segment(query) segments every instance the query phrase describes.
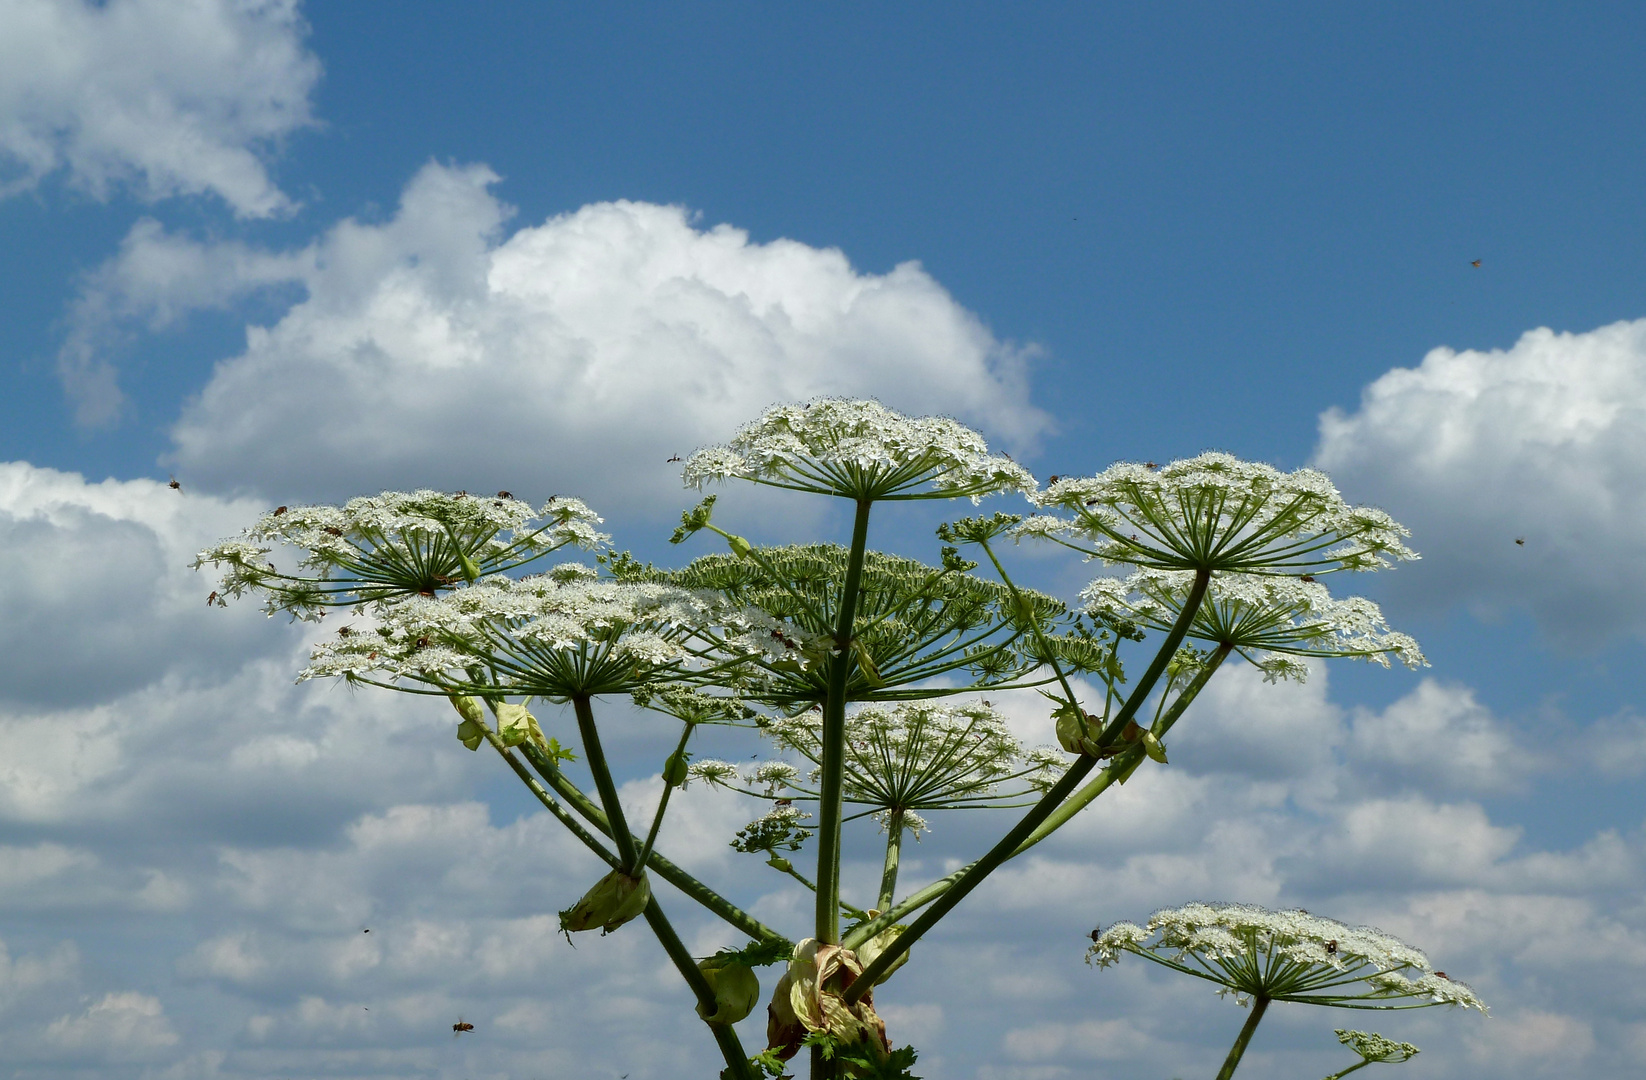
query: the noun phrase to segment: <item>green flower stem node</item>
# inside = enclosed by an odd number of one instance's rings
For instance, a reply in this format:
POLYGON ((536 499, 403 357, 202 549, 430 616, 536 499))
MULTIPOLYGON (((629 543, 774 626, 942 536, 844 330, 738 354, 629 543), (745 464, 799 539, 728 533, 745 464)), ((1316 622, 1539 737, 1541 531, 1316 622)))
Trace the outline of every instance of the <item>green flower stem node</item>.
POLYGON ((603 933, 609 933, 643 913, 652 895, 646 875, 631 876, 619 870, 613 870, 604 877, 570 909, 559 912, 561 930, 567 934, 600 928, 603 933))

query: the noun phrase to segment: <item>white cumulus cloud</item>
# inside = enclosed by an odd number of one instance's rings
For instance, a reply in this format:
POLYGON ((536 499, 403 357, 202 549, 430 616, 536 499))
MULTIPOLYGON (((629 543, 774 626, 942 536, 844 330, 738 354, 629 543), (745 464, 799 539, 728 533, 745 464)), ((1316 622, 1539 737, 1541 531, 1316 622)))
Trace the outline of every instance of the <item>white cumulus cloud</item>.
POLYGON ((1617 634, 1646 632, 1638 597, 1646 586, 1646 564, 1638 556, 1639 538, 1646 529, 1646 319, 1577 333, 1532 329, 1505 351, 1434 349, 1417 368, 1394 368, 1369 385, 1353 414, 1334 409, 1322 415, 1315 461, 1359 500, 1377 502, 1409 526, 1425 559, 1389 582, 1406 599, 1439 605, 1466 604, 1483 613, 1528 609, 1553 638, 1584 646, 1617 634))
POLYGON ((0 4, 0 196, 29 190, 58 170, 67 170, 72 184, 102 199, 118 186, 129 186, 145 199, 215 193, 241 217, 265 217, 287 211, 292 204, 269 177, 262 158, 284 135, 311 123, 309 96, 321 69, 304 45, 306 30, 296 0, 7 0, 0 4))
POLYGON ((345 220, 304 253, 256 260, 239 249, 227 257, 151 230, 134 236, 102 280, 101 308, 153 319, 178 305, 218 303, 226 274, 260 285, 287 275, 308 291, 274 326, 250 328, 246 352, 222 363, 173 429, 178 473, 218 490, 315 491, 337 496, 407 484, 578 494, 599 509, 626 509, 660 500, 671 515, 683 498, 673 457, 724 438, 771 403, 828 394, 878 397, 903 412, 954 414, 1017 451, 1032 446, 1050 419, 1028 401, 1024 352, 1003 343, 914 262, 881 274, 860 273, 841 252, 786 240, 759 243, 729 224, 701 229, 683 208, 624 201, 596 204, 505 235, 509 210, 488 191, 497 177, 484 168, 428 165, 409 183, 396 216, 380 225, 345 220))

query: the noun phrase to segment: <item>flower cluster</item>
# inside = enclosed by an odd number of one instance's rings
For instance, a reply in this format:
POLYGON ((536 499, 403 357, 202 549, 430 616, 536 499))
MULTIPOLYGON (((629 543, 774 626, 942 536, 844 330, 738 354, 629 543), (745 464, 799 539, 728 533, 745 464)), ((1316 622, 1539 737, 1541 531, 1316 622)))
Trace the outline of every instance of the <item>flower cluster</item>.
POLYGON ((1192 903, 1183 907, 1155 912, 1145 927, 1123 921, 1096 935, 1087 955, 1088 962, 1106 968, 1127 952, 1219 985, 1219 994, 1233 992, 1242 1003, 1249 999, 1279 1000, 1350 1008, 1391 1009, 1446 1004, 1487 1011, 1470 987, 1433 971, 1428 958, 1420 951, 1374 928, 1350 926, 1300 910, 1273 911, 1249 905, 1192 903))
POLYGON ((318 646, 300 678, 379 675, 451 687, 469 685, 468 667, 479 662, 493 673, 489 691, 561 700, 573 694, 630 693, 657 678, 683 673, 694 658, 692 640, 710 628, 719 628, 723 639, 744 644, 748 650, 775 649, 773 631, 782 634, 783 626, 757 610, 732 607, 719 595, 660 584, 598 580, 593 568, 568 563, 548 573, 520 579, 492 576, 437 597, 415 596, 381 609, 374 632, 343 632, 318 646))
POLYGON ((955 421, 940 417, 907 418, 874 401, 823 398, 804 405, 776 405, 739 431, 728 444, 699 450, 685 463, 685 484, 699 488, 706 482, 740 478, 774 486, 859 499, 892 499, 970 497, 1005 491, 1032 492, 1036 485, 1030 473, 1009 458, 990 454, 982 436, 955 421))
POLYGON ((517 568, 570 543, 594 550, 610 538, 594 529, 603 520, 578 499, 556 497, 537 510, 502 491, 495 497, 420 490, 352 499, 343 506, 278 507, 247 529, 241 538, 221 543, 198 554, 194 567, 209 565, 225 570, 216 597, 233 598, 250 591, 266 591, 268 612, 289 611, 296 617, 316 619, 325 608, 434 595, 459 583, 517 568), (285 574, 266 559, 277 542, 306 550, 298 566, 310 574, 285 574))
POLYGON ((1018 534, 1057 539, 1106 562, 1166 570, 1199 570, 1283 574, 1322 573, 1341 569, 1370 570, 1418 557, 1402 543, 1410 533, 1381 510, 1348 505, 1326 475, 1306 468, 1287 473, 1215 451, 1164 465, 1120 463, 1091 478, 1063 478, 1031 497, 1039 506, 1073 511, 1073 518, 1040 515, 1021 523, 1018 534), (1087 540, 1096 546, 1087 548, 1065 537, 1087 540))
MULTIPOLYGON (((846 718, 844 801, 867 808, 855 816, 874 815, 885 828, 895 818, 902 828, 918 833, 927 824, 915 811, 1014 805, 1031 791, 1049 785, 1048 777, 1067 768, 1067 759, 1048 749, 1026 753, 998 712, 985 702, 950 704, 916 701, 889 708, 867 705, 846 718)), ((816 768, 806 779, 788 762, 770 761, 708 779, 731 787, 735 781, 766 786, 762 796, 815 799, 816 768)), ((822 750, 818 711, 768 721, 764 730, 778 745, 821 765, 822 750)))
MULTIPOLYGON (((897 700, 933 694, 930 690, 910 691, 909 684, 927 685, 951 672, 966 671, 976 676, 979 688, 1013 681, 1038 667, 1023 609, 1047 626, 1069 621, 1067 607, 1054 597, 1021 588, 1016 599, 1007 587, 972 574, 870 550, 863 559, 852 641, 858 660, 848 683, 847 700, 897 700)), ((725 553, 702 556, 677 572, 632 573, 631 579, 659 581, 686 588, 718 591, 731 603, 757 608, 784 622, 783 636, 765 641, 782 663, 768 668, 764 686, 746 691, 749 697, 789 710, 823 700, 827 666, 817 661, 833 650, 840 590, 850 552, 835 544, 761 548, 758 560, 725 553)), ((746 650, 755 643, 745 640, 737 645, 746 650)), ((1067 639, 1051 636, 1054 645, 1067 639)))
MULTIPOLYGON (((1235 649, 1272 677, 1304 677, 1308 669, 1294 657, 1354 657, 1389 666, 1391 655, 1413 669, 1427 664, 1414 638, 1389 629, 1377 604, 1363 598, 1333 599, 1322 583, 1269 575, 1219 574, 1213 576, 1188 633, 1191 638, 1235 649)), ((1088 613, 1102 624, 1139 626, 1167 631, 1178 617, 1191 591, 1193 573, 1144 569, 1122 578, 1097 578, 1080 594, 1088 613)))

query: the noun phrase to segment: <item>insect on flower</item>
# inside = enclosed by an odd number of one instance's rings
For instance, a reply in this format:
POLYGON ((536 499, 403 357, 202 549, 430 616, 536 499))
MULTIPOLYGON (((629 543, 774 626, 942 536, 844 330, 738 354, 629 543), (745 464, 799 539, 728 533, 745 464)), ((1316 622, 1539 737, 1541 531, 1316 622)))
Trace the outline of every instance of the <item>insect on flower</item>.
POLYGON ((500 490, 497 494, 498 499, 508 500, 513 498, 512 493, 506 490, 500 490))
POLYGON ((279 505, 273 512, 273 516, 280 516, 287 512, 288 508, 286 505, 279 505))
POLYGON ((1305 583, 1314 583, 1317 579, 1312 575, 1306 575, 1301 576, 1300 580, 1305 583))
POLYGON ((351 626, 346 625, 339 628, 337 632, 339 637, 346 637, 351 636, 354 632, 351 626))

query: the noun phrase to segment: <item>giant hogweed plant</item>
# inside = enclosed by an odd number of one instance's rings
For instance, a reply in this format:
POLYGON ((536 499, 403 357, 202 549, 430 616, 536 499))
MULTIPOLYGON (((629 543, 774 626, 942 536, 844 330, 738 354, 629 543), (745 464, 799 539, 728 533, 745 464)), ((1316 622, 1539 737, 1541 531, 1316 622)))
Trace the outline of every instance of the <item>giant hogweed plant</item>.
POLYGON ((1002 864, 1030 849, 1149 761, 1166 764, 1165 737, 1231 655, 1259 666, 1270 679, 1303 677, 1307 657, 1424 663, 1414 641, 1390 630, 1370 601, 1333 598, 1319 579, 1411 559, 1403 528, 1379 511, 1348 505, 1324 475, 1307 469, 1288 473, 1213 452, 1161 467, 1128 464, 1040 489, 1028 472, 951 419, 903 417, 873 402, 828 399, 771 409, 724 445, 699 451, 685 463, 686 485, 749 483, 845 501, 853 513, 850 543, 759 547, 713 523, 714 493, 683 515, 675 544, 718 535, 728 548, 664 570, 611 551, 597 516, 579 500, 555 497, 538 510, 502 491, 494 497, 424 491, 356 499, 343 506, 281 507, 197 559, 225 572, 214 601, 259 593, 269 610, 312 621, 341 608, 356 619, 324 638, 301 675, 448 699, 459 716, 455 734, 472 751, 486 744, 610 872, 559 915, 567 935, 644 920, 683 977, 735 1080, 781 1074, 808 1047, 812 1077, 912 1077, 913 1048, 895 1049, 874 1006, 874 990, 908 960, 910 948, 1002 864), (767 808, 730 841, 815 900, 808 926, 773 929, 671 860, 656 842, 673 794, 693 779, 741 791, 767 808), (679 736, 659 749, 661 796, 649 822, 629 822, 601 741, 600 713, 621 698, 675 719, 679 736), (880 504, 1013 494, 1028 497, 1038 514, 963 518, 939 528, 939 558, 931 565, 869 549, 870 525, 880 504), (1009 822, 996 844, 948 876, 910 888, 898 877, 903 840, 927 827, 927 815, 955 809, 996 810, 1009 822), (1001 543, 1047 539, 1130 573, 1100 575, 1074 605, 1014 583, 999 559, 1001 543), (750 939, 747 947, 697 959, 685 948, 650 885, 654 876, 750 939), (1048 699, 1059 747, 1023 748, 981 692, 1036 688, 1048 699), (845 896, 839 871, 847 826, 884 839, 883 876, 873 898, 845 896), (756 728, 772 742, 773 759, 744 766, 692 757, 703 729, 729 725, 756 728), (735 1029, 763 996, 756 967, 783 965, 768 998, 766 1047, 751 1056, 735 1029), (567 705, 575 723, 550 738, 530 709, 567 705), (571 544, 596 553, 594 564, 544 561, 571 544), (303 553, 289 570, 268 561, 277 544, 303 553), (1102 697, 1085 700, 1074 689, 1077 675, 1102 697))

